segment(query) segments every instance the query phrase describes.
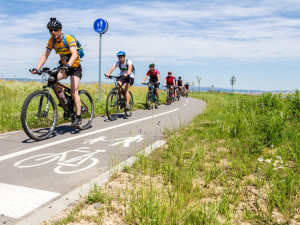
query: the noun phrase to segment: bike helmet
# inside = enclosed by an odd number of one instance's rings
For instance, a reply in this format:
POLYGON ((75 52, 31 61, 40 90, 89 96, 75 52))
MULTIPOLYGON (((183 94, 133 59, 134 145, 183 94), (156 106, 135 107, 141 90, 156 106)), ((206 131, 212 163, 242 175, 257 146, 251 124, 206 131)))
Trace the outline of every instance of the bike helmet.
POLYGON ((170 71, 168 71, 168 74, 172 74, 172 72, 170 71))
POLYGON ((181 76, 179 76, 178 79, 181 79, 181 76))
POLYGON ((150 69, 151 67, 155 67, 155 65, 156 64, 153 63, 149 64, 150 69))
POLYGON ((117 56, 125 56, 126 55, 124 51, 119 51, 117 54, 117 56))
POLYGON ((60 21, 59 23, 58 19, 57 21, 56 18, 50 18, 50 20, 47 25, 47 28, 50 29, 56 29, 54 28, 58 29, 62 29, 62 25, 60 21))

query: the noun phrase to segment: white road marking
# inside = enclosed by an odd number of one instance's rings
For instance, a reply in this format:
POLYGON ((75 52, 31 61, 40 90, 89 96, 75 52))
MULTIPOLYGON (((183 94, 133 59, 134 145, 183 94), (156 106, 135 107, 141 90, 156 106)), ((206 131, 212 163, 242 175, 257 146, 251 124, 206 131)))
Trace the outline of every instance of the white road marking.
POLYGON ((24 150, 6 155, 0 157, 0 162, 5 160, 9 159, 22 155, 32 152, 36 151, 52 146, 59 144, 77 139, 95 134, 106 131, 111 130, 116 128, 125 126, 139 122, 151 119, 157 117, 174 112, 180 109, 178 108, 176 108, 176 109, 155 115, 136 120, 128 122, 126 122, 122 124, 116 125, 98 130, 83 134, 65 139, 64 139, 35 147, 24 150))
POLYGON ((37 208, 43 204, 60 195, 59 193, 50 192, 41 190, 24 187, 12 185, 8 184, 0 183, 0 214, 17 219, 37 208))

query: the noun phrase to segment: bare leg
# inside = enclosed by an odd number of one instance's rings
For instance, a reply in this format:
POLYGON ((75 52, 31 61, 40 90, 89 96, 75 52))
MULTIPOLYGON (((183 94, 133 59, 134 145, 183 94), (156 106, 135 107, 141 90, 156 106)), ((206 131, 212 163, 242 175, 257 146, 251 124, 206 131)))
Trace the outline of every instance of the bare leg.
POLYGON ((76 110, 76 114, 77 116, 81 115, 81 101, 78 91, 80 82, 80 78, 76 76, 75 77, 74 75, 70 77, 71 83, 71 93, 74 99, 75 106, 76 110))

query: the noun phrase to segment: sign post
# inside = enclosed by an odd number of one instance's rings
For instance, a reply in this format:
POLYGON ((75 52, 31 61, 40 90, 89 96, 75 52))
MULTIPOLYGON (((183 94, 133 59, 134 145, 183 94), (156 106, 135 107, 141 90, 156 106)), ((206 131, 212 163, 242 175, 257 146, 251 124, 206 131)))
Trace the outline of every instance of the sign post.
POLYGON ((98 81, 99 85, 98 89, 99 97, 99 102, 100 104, 101 90, 101 60, 102 42, 102 34, 106 33, 108 29, 108 22, 106 20, 102 19, 97 19, 94 23, 94 29, 98 34, 99 32, 99 83, 98 81))

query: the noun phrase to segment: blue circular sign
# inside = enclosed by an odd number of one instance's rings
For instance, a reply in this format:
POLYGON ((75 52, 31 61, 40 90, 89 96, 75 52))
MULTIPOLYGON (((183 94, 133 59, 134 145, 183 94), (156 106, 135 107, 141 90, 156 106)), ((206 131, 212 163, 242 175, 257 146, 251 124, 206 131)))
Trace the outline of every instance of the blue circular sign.
POLYGON ((97 19, 94 23, 94 29, 97 33, 101 34, 105 33, 108 29, 108 22, 106 20, 102 19, 97 19))

